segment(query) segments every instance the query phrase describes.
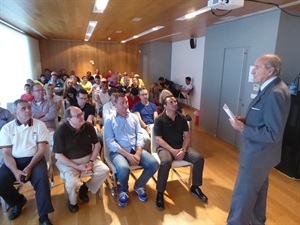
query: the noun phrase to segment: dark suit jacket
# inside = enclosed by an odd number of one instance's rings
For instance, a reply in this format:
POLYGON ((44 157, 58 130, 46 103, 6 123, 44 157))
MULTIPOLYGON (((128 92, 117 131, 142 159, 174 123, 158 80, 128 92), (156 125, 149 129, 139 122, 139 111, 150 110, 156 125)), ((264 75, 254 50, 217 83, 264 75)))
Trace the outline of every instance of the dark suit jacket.
POLYGON ((286 122, 288 117, 290 106, 291 97, 287 87, 281 79, 278 77, 265 87, 260 94, 257 95, 250 104, 246 115, 245 126, 243 133, 244 141, 244 145, 240 152, 240 166, 248 168, 270 168, 275 166, 279 163, 281 158, 282 140, 286 122))

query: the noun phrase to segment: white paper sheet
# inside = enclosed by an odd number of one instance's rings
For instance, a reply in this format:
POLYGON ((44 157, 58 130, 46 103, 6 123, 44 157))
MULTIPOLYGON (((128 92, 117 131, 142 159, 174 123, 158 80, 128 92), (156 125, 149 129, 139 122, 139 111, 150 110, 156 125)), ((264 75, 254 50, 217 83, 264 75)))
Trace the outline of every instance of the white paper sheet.
POLYGON ((228 104, 224 104, 223 108, 225 112, 226 112, 230 119, 234 120, 235 118, 235 116, 232 112, 227 105, 228 104))

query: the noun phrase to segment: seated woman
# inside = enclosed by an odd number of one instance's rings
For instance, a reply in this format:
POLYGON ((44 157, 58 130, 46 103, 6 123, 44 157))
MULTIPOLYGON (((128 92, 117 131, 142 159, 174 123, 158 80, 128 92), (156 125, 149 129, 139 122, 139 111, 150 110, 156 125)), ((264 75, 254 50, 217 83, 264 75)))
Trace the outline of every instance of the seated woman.
POLYGON ((159 105, 159 101, 160 91, 158 83, 154 82, 151 86, 149 93, 149 101, 154 103, 157 107, 159 105))

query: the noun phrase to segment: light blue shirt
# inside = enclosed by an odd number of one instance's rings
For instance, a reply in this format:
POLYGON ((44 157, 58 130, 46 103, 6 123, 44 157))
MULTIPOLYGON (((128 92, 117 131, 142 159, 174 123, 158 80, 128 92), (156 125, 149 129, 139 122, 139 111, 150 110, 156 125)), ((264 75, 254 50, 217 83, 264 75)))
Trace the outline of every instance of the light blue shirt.
POLYGON ((142 147, 144 146, 143 135, 142 129, 139 122, 137 115, 130 112, 128 112, 125 119, 118 114, 112 116, 106 119, 104 125, 105 140, 110 151, 113 152, 117 152, 120 147, 124 149, 129 152, 130 152, 133 147, 134 150, 137 146, 142 147))

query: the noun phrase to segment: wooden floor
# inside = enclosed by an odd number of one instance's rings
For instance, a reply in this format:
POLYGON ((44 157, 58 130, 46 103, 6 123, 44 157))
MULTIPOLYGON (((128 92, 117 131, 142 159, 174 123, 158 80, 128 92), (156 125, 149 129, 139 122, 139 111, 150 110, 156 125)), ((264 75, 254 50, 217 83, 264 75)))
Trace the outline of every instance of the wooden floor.
MULTIPOLYGON (((165 211, 158 211, 155 206, 155 199, 156 195, 155 182, 151 179, 147 186, 147 192, 150 199, 146 202, 140 202, 137 197, 136 193, 132 191, 134 183, 134 179, 130 178, 129 192, 130 200, 128 206, 124 208, 117 207, 117 198, 112 197, 104 184, 103 189, 103 199, 89 193, 90 199, 90 203, 84 203, 79 201, 79 212, 74 214, 68 211, 65 202, 63 183, 60 179, 56 169, 55 174, 54 186, 51 191, 53 204, 55 209, 54 213, 50 214, 50 218, 55 225, 116 225, 121 224, 125 225, 129 224, 136 225, 158 225, 162 224, 171 225, 177 224, 182 225, 218 225, 226 224, 226 220, 229 209, 232 191, 234 184, 238 166, 237 159, 238 155, 238 151, 229 145, 218 139, 204 132, 195 126, 192 126, 192 147, 201 153, 205 159, 204 179, 202 189, 209 199, 208 204, 204 204, 191 195, 185 185, 179 181, 178 177, 172 171, 170 173, 165 200, 165 211)), ((267 225, 300 225, 300 182, 288 178, 275 170, 271 170, 270 179, 267 213, 267 225)), ((4 213, 0 212, 0 225, 33 225, 38 224, 38 220, 34 192, 30 186, 26 184, 22 187, 21 191, 27 197, 28 201, 20 217, 14 221, 8 221, 8 213, 4 213)), ((181 173, 187 178, 188 174, 188 168, 180 168, 181 173)), ((135 171, 137 177, 141 171, 135 171)), ((186 111, 192 116, 191 110, 186 111)))

